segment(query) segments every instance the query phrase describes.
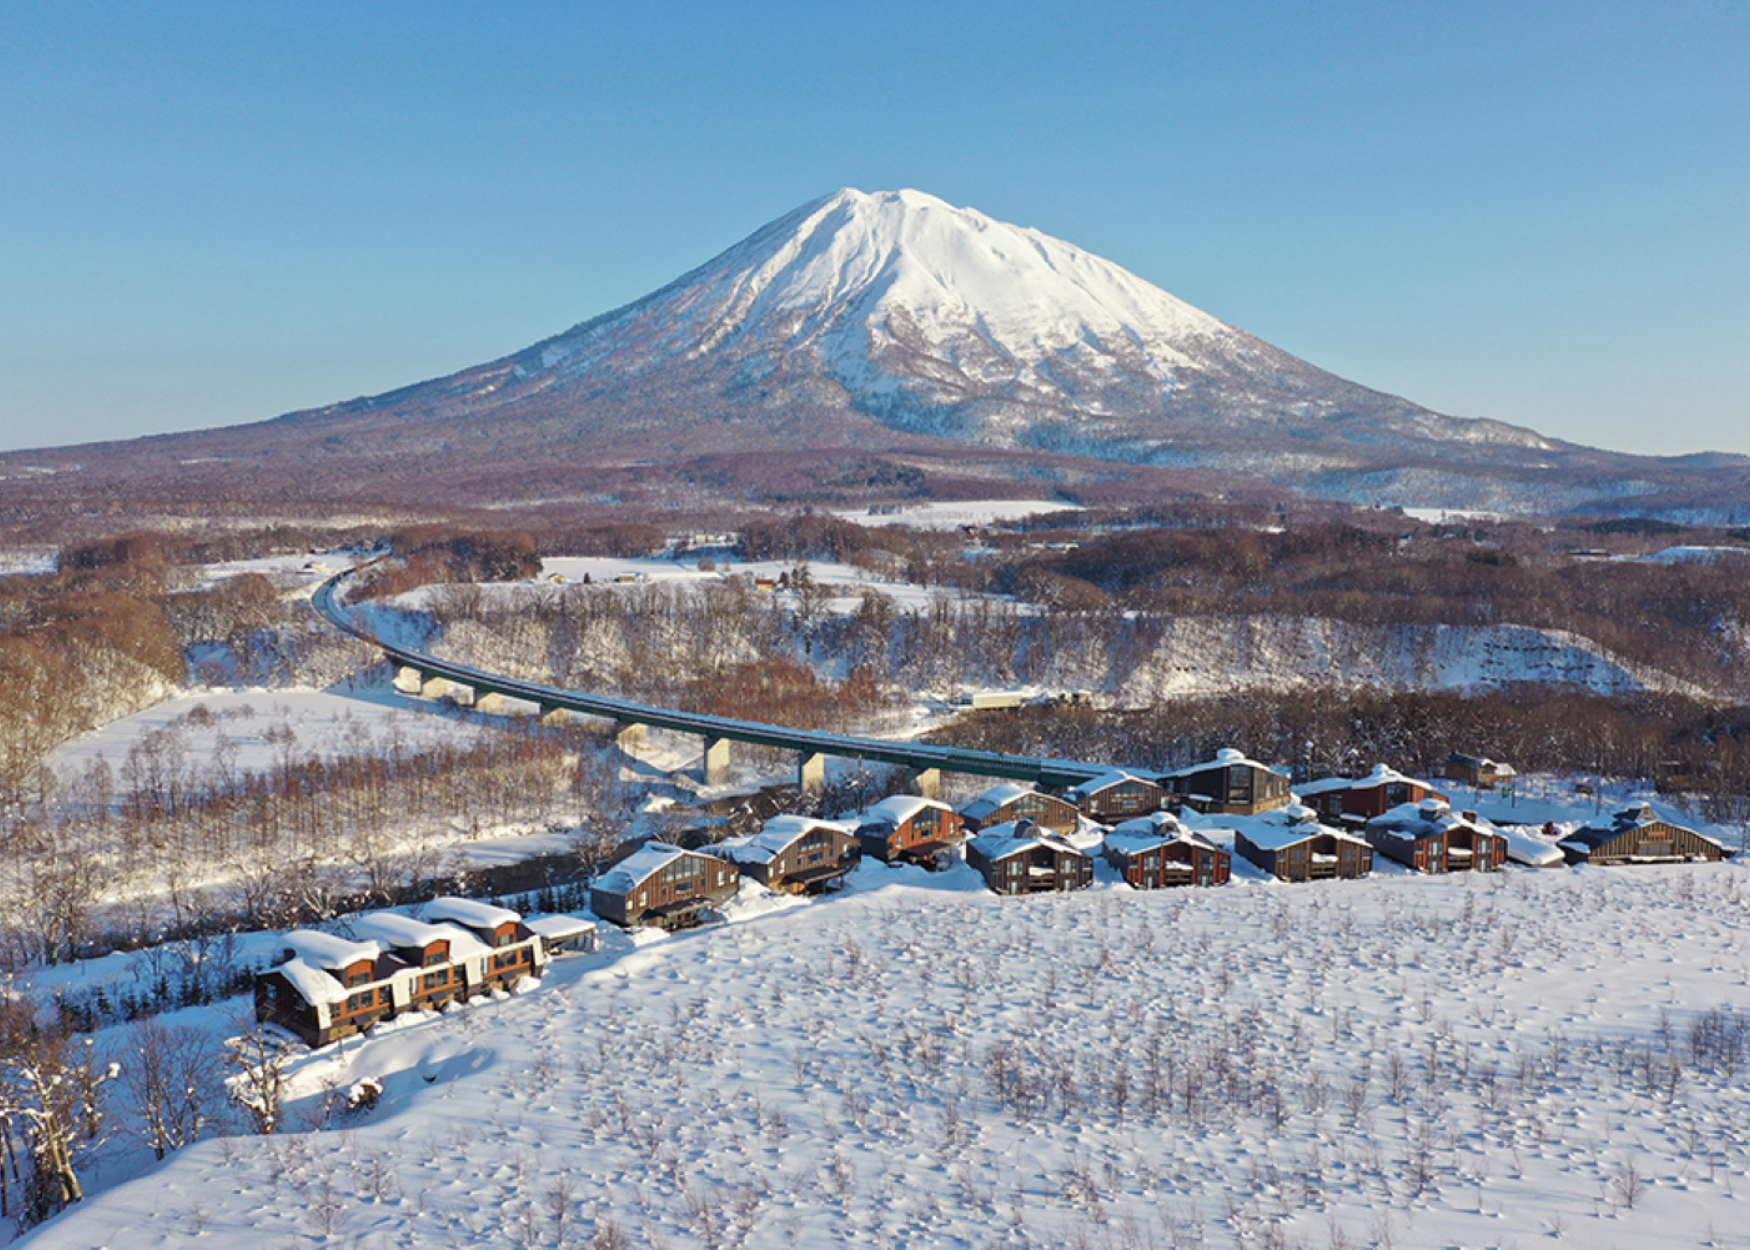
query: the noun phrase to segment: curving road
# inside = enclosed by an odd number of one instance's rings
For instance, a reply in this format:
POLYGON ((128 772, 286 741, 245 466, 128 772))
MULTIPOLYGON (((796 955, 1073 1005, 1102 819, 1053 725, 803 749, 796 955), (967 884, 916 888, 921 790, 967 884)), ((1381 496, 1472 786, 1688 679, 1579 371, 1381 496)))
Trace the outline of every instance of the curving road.
POLYGON ((484 691, 535 703, 544 711, 559 709, 721 740, 739 741, 794 751, 803 757, 814 755, 875 761, 920 770, 934 770, 1021 781, 1047 786, 1072 786, 1109 771, 1110 767, 1066 760, 1019 756, 955 747, 900 742, 820 731, 798 730, 777 725, 681 711, 517 680, 454 663, 384 641, 353 621, 335 598, 336 587, 354 570, 348 570, 327 579, 315 592, 313 605, 333 626, 382 650, 390 660, 427 678, 440 678, 473 688, 477 699, 484 691))

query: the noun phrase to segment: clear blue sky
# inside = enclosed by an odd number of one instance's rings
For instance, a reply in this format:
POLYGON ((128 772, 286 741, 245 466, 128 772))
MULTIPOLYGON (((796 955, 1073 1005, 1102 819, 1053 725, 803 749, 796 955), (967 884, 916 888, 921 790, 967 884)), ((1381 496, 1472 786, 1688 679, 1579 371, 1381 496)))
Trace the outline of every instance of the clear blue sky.
POLYGON ((36 447, 243 422, 404 385, 502 355, 652 290, 802 202, 840 187, 917 188, 1077 243, 1316 364, 1447 413, 1500 418, 1576 441, 1634 451, 1750 450, 1750 4, 1724 2, 1360 3, 820 3, 456 4, 8 1, 0 6, 0 448, 36 447))

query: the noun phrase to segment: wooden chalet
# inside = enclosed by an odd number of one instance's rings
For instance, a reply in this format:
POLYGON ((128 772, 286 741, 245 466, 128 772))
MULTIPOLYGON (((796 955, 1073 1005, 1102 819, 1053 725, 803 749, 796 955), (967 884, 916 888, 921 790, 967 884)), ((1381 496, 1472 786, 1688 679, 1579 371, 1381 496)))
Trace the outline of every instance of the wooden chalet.
POLYGON ((966 843, 967 862, 980 872, 990 890, 1009 895, 1066 891, 1086 888, 1092 881, 1092 857, 1045 828, 1022 821, 990 827, 966 843))
POLYGON ((1407 802, 1367 821, 1363 833, 1377 852, 1424 873, 1497 870, 1507 859, 1508 839, 1502 832, 1470 811, 1455 816, 1446 801, 1427 797, 1419 802, 1407 802))
POLYGON ((1734 852, 1713 839, 1689 829, 1658 818, 1648 804, 1617 812, 1610 826, 1583 827, 1563 837, 1557 844, 1569 864, 1647 864, 1721 860, 1732 856, 1734 852))
POLYGON ((736 869, 722 859, 658 842, 651 841, 607 871, 591 885, 591 910, 599 917, 624 927, 653 926, 672 930, 697 925, 706 909, 726 902, 737 894, 739 878, 736 869))
POLYGON ((779 815, 767 820, 759 832, 743 837, 732 838, 706 848, 710 854, 733 862, 741 873, 774 890, 796 894, 819 894, 836 888, 861 858, 861 846, 849 825, 795 815, 779 815))
POLYGON ((452 923, 429 923, 393 912, 368 913, 352 920, 352 939, 307 929, 288 932, 284 962, 257 975, 254 991, 256 1020, 286 1028, 314 1047, 365 1030, 377 1022, 416 1009, 434 1010, 453 1001, 465 1001, 494 988, 507 988, 526 976, 540 977, 548 958, 545 943, 512 912, 476 903, 487 912, 499 914, 491 944, 469 928, 452 923), (496 942, 500 932, 509 940, 496 942))
POLYGON ((1434 788, 1430 783, 1406 776, 1381 763, 1365 776, 1358 779, 1332 777, 1295 787, 1295 794, 1302 803, 1313 808, 1325 820, 1358 823, 1380 816, 1395 807, 1428 799, 1448 801, 1450 796, 1434 788))
POLYGON ((1063 798, 1091 818, 1104 822, 1118 821, 1160 810, 1165 800, 1165 790, 1153 780, 1122 770, 1112 770, 1065 791, 1063 798))
POLYGON ((1477 789, 1493 789, 1516 778, 1517 773, 1513 766, 1483 757, 1459 753, 1449 754, 1443 765, 1443 775, 1448 779, 1458 781, 1477 789))
POLYGON ((1162 779, 1162 785, 1178 796, 1182 804, 1199 812, 1223 815, 1255 815, 1284 807, 1293 800, 1288 775, 1248 758, 1238 750, 1223 747, 1212 760, 1167 773, 1162 779))
POLYGON ((958 814, 947 803, 912 795, 894 795, 876 804, 863 813, 856 826, 856 836, 863 854, 889 862, 912 862, 934 867, 944 853, 964 843, 965 837, 958 814))
POLYGON ((1076 804, 1063 798, 1043 793, 1023 783, 1007 782, 992 787, 961 808, 959 813, 966 830, 976 831, 1025 819, 1039 827, 1061 835, 1073 834, 1078 827, 1079 811, 1076 804))
POLYGON ((1373 848, 1365 839, 1350 831, 1320 823, 1314 810, 1295 804, 1236 826, 1234 850, 1256 866, 1285 882, 1356 878, 1368 875, 1372 870, 1373 848))
POLYGON ((1157 813, 1123 822, 1104 836, 1101 852, 1106 860, 1133 889, 1150 889, 1188 885, 1210 886, 1224 884, 1231 878, 1231 854, 1201 833, 1190 829, 1169 813, 1157 813))

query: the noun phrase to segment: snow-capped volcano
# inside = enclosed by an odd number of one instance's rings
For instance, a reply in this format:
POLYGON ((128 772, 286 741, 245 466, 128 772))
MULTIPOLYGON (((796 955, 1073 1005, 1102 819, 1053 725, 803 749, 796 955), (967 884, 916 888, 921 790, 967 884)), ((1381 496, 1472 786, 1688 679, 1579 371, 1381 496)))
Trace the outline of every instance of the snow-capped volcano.
MULTIPOLYGON (((239 477, 259 473, 277 489, 423 496, 431 483, 449 483, 470 498, 548 501, 661 493, 789 500, 930 491, 947 481, 960 493, 1020 477, 1054 485, 1135 481, 1146 498, 1163 489, 1199 496, 1296 492, 1344 501, 1513 512, 1665 510, 1686 516, 1738 514, 1746 464, 1738 457, 1710 466, 1599 452, 1497 422, 1449 417, 1329 374, 1193 307, 1120 267, 1070 244, 913 190, 872 194, 844 189, 788 213, 665 287, 508 357, 399 390, 239 427, 169 436, 65 458, 108 481, 195 482, 194 491, 236 492, 239 477)), ((52 462, 33 452, 30 472, 52 462)))
POLYGON ((453 418, 467 413, 551 417, 599 401, 631 401, 642 413, 631 422, 648 434, 683 409, 701 436, 700 416, 731 420, 745 440, 761 426, 832 443, 870 441, 870 425, 1007 447, 1167 463, 1248 467, 1259 455, 1293 454, 1341 470, 1375 468, 1381 448, 1453 447, 1543 452, 1552 446, 1530 431, 1494 422, 1449 418, 1328 374, 1196 309, 1121 267, 1060 240, 912 190, 872 194, 846 189, 794 210, 662 289, 494 364, 321 414, 393 409, 407 418, 453 418))
POLYGON ((569 369, 659 367, 667 358, 722 353, 809 352, 852 393, 910 390, 937 403, 952 403, 997 390, 1080 409, 1076 388, 1052 373, 1068 364, 1105 360, 1138 370, 1172 390, 1174 372, 1196 367, 1198 358, 1246 347, 1249 338, 1111 263, 1033 230, 1014 227, 914 190, 877 194, 845 189, 797 210, 647 299, 544 343, 540 363, 569 369))

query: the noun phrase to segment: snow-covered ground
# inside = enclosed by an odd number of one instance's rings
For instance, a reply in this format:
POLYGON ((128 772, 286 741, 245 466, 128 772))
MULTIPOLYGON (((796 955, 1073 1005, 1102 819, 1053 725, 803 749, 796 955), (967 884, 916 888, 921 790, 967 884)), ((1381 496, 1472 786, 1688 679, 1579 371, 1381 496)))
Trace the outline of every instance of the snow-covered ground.
POLYGON ((891 511, 876 512, 869 509, 838 510, 833 514, 841 519, 873 527, 901 525, 919 529, 953 529, 968 525, 984 526, 1022 520, 1042 514, 1081 511, 1080 506, 1052 500, 1023 499, 921 503, 897 507, 891 511))
POLYGON ((847 895, 784 906, 752 889, 728 925, 633 942, 614 934, 604 952, 558 961, 538 989, 311 1053, 293 1076, 306 1093, 376 1076, 387 1088, 380 1107, 342 1130, 206 1141, 75 1208, 28 1240, 32 1247, 235 1245, 702 1245, 1531 1246, 1548 1242, 1627 1249, 1740 1245, 1750 1220, 1750 1054, 1726 1054, 1750 1035, 1749 868, 1728 864, 1626 870, 1572 869, 1282 886, 1247 879, 1223 888, 1138 894, 1108 883, 1082 894, 1018 899, 988 895, 964 866, 938 875, 866 864, 847 895))
POLYGON ((354 688, 325 691, 306 689, 216 689, 178 696, 68 741, 49 754, 47 765, 67 777, 103 759, 112 770, 119 770, 134 746, 152 735, 174 730, 181 754, 204 763, 222 749, 236 771, 266 771, 278 760, 337 755, 399 738, 409 749, 474 732, 474 727, 456 718, 452 704, 400 694, 391 687, 360 682, 354 688))

